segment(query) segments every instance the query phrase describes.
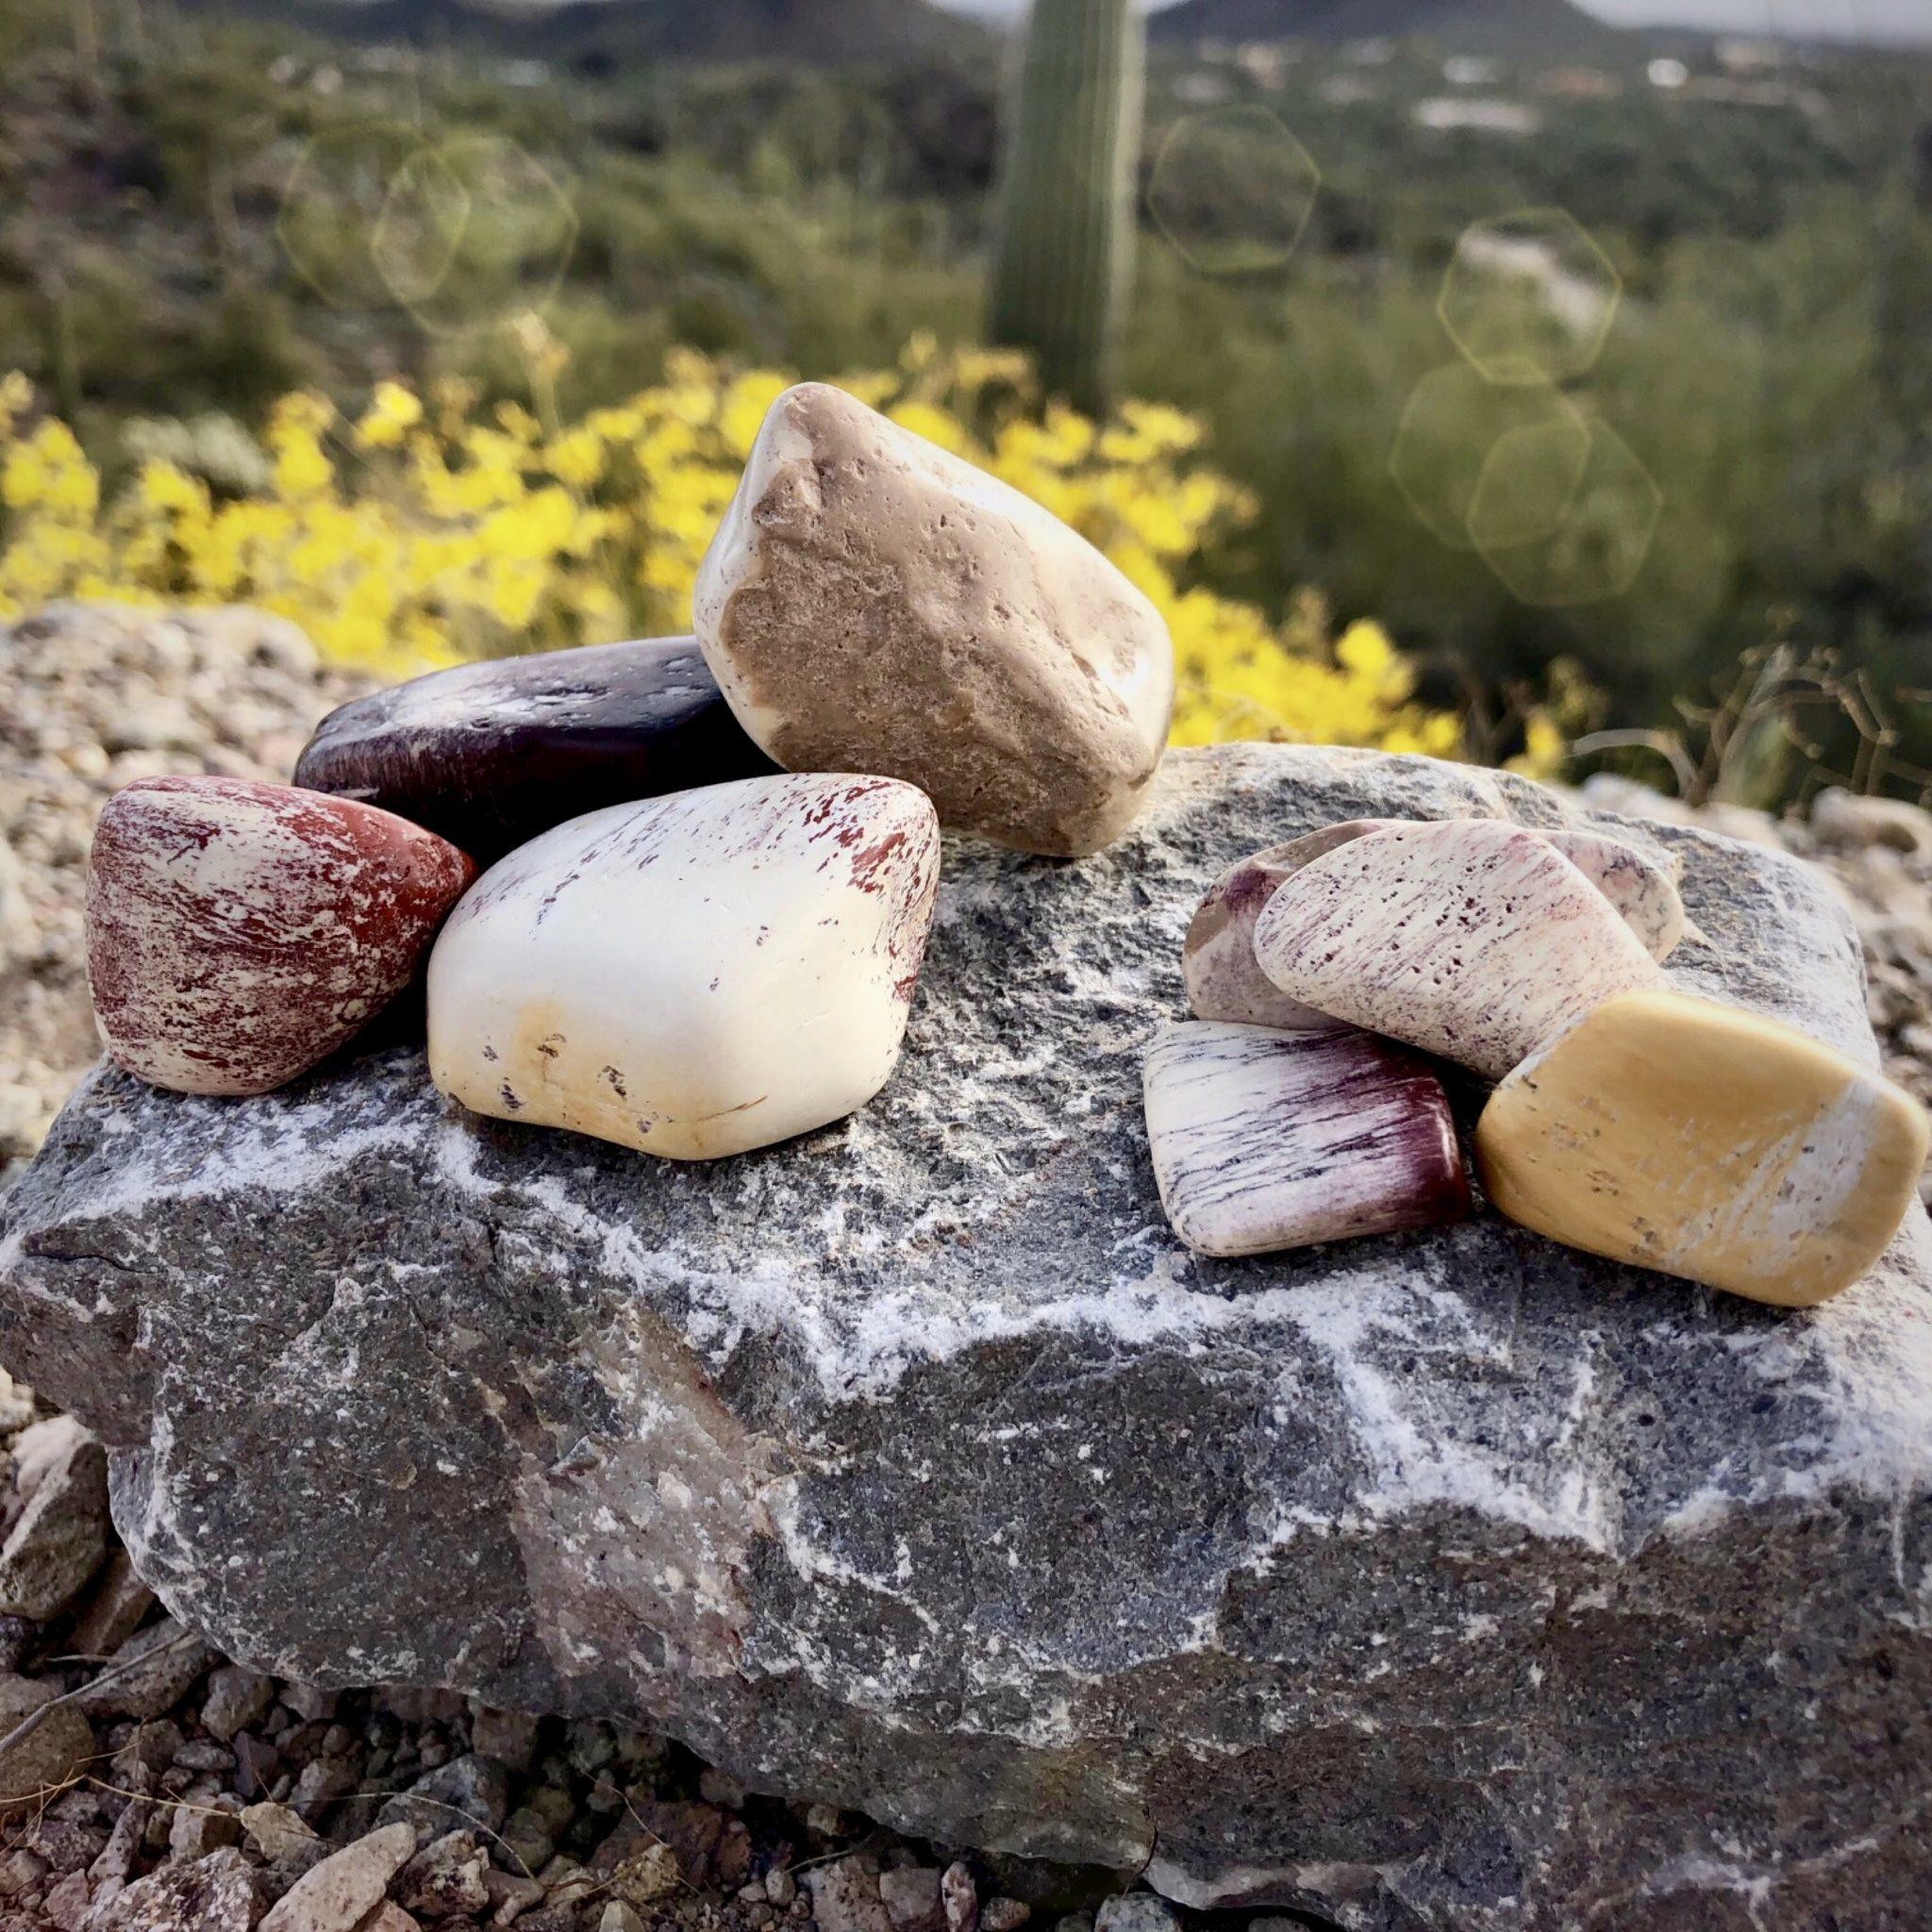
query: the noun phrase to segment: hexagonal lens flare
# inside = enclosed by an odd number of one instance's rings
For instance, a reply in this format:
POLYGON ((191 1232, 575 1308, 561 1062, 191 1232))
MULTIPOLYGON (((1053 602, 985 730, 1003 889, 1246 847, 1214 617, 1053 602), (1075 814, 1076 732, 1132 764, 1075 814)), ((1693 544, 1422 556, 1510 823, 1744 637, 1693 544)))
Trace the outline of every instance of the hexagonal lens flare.
POLYGON ((1182 116, 1171 129, 1155 162, 1147 198, 1152 218, 1182 258, 1199 274, 1216 277, 1249 275, 1279 269, 1289 261, 1306 231, 1321 190, 1321 170, 1302 142, 1266 107, 1244 105, 1205 110, 1182 116))
POLYGON ((1490 383, 1524 386, 1575 379, 1589 373, 1600 358, 1622 298, 1622 280, 1608 257, 1574 218, 1560 208, 1531 208, 1474 223, 1460 236, 1439 295, 1438 315, 1460 351, 1490 383))

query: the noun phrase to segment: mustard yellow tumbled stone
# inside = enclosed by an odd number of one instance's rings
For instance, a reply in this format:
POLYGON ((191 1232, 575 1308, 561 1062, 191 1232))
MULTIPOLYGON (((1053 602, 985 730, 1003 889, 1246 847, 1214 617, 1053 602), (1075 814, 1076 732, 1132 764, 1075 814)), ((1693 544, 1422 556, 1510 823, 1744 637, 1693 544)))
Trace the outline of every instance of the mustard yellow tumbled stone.
POLYGON ((1491 1097, 1474 1138, 1479 1172, 1491 1204, 1507 1217, 1566 1244, 1783 1307, 1812 1307, 1852 1285, 1874 1264, 1904 1222, 1928 1155, 1928 1120, 1915 1100, 1881 1076, 1794 1030, 1761 1017, 1665 991, 1641 991, 1608 1000, 1508 1076, 1491 1097))

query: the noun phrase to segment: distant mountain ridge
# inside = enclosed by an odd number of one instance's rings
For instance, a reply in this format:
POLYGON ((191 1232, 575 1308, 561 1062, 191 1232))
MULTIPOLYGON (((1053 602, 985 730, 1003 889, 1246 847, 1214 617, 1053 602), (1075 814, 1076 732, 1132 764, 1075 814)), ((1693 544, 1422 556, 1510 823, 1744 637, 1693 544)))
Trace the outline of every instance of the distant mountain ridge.
POLYGON ((189 0, 196 10, 275 23, 353 42, 477 45, 509 56, 600 65, 665 60, 730 64, 762 60, 827 65, 890 64, 985 54, 992 43, 988 29, 923 0, 575 0, 552 7, 511 8, 466 4, 466 0, 189 0))
POLYGON ((1568 0, 1183 0, 1181 4, 1150 16, 1150 32, 1160 42, 1193 42, 1208 40, 1241 42, 1304 39, 1333 42, 1377 39, 1426 38, 1451 52, 1582 56, 1614 47, 1624 36, 1568 0))

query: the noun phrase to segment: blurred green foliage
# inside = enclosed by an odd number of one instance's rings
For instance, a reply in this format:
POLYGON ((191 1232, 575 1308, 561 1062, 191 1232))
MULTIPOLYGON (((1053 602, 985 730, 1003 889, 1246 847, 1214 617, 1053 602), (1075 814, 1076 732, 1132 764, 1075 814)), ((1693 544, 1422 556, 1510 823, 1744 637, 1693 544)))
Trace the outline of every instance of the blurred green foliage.
MULTIPOLYGON (((1690 47, 1690 88, 1653 89, 1637 42, 1621 68, 1569 75, 1505 67, 1480 90, 1525 106, 1541 123, 1532 136, 1421 125, 1417 103, 1449 95, 1441 49, 1407 49, 1373 67, 1329 49, 1277 62, 1157 62, 1141 167, 1144 189, 1163 150, 1212 157, 1214 198, 1176 187, 1169 220, 1147 222, 1125 346, 1125 389, 1180 405, 1213 425, 1215 464, 1255 490, 1262 514, 1235 546, 1198 559, 1202 580, 1284 612, 1302 586, 1321 586, 1342 616, 1375 615, 1432 671, 1437 696, 1541 682, 1557 658, 1580 661, 1620 724, 1671 724, 1760 645, 1839 653, 1897 729, 1893 769, 1932 768, 1932 229, 1912 142, 1932 118, 1932 62, 1899 53, 1836 55, 1732 89, 1690 47), (1443 275, 1470 225, 1530 208, 1566 210, 1613 265, 1621 300, 1595 361, 1534 394, 1471 384, 1464 410, 1429 445, 1419 490, 1471 509, 1491 553, 1433 534, 1390 463, 1418 387, 1461 358, 1437 309, 1443 275), (1542 472, 1504 473, 1517 456, 1543 464, 1559 496, 1548 544, 1498 552, 1489 538, 1535 536, 1542 472), (1642 477, 1661 503, 1640 551, 1628 527, 1645 504, 1642 477), (1312 209, 1274 205, 1307 167, 1312 209), (1212 219, 1199 249, 1173 223, 1212 219)), ((96 461, 125 464, 129 423, 218 410, 251 424, 275 394, 311 383, 354 410, 380 376, 461 374, 490 394, 531 401, 509 311, 537 300, 568 353, 555 401, 567 415, 637 390, 675 342, 820 374, 888 362, 917 330, 958 341, 980 327, 1001 77, 992 60, 844 73, 772 67, 542 73, 458 52, 363 49, 106 5, 95 56, 66 0, 12 0, 0 20, 0 368, 21 367, 81 430, 96 461), (509 143, 568 199, 567 246, 499 170, 450 199, 435 161, 395 192, 407 158, 455 142, 509 143), (443 249, 465 265, 431 304, 408 296, 443 249), (331 154, 316 206, 291 213, 291 185, 331 154)), ((1850 769, 1846 728, 1818 722, 1825 763, 1850 769)), ((1766 786, 1794 785, 1806 761, 1770 756, 1766 786)))

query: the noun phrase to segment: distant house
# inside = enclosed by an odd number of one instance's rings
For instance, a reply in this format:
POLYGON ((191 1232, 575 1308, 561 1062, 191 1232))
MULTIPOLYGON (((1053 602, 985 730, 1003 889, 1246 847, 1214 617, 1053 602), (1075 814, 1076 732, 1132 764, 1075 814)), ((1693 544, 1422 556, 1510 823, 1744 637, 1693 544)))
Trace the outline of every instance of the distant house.
POLYGON ((1607 100, 1619 97, 1624 89, 1621 78, 1607 71, 1588 66, 1566 66, 1550 71, 1540 76, 1537 85, 1539 92, 1553 98, 1607 100))
POLYGON ((1533 135, 1541 129, 1541 117, 1535 108, 1524 103, 1496 97, 1441 96, 1418 101, 1410 116, 1417 125, 1435 131, 1466 130, 1519 137, 1533 135))

